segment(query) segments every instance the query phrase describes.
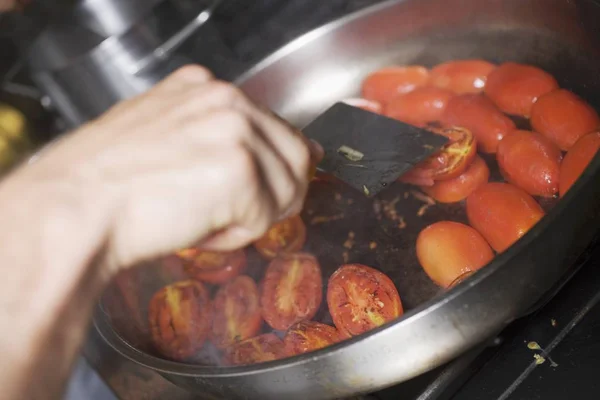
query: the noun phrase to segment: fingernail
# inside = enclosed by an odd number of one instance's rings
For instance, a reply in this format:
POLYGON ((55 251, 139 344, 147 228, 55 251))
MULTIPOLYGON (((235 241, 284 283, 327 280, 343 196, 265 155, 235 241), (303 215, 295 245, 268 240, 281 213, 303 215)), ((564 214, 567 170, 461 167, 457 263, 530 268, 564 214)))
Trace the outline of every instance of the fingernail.
POLYGON ((316 157, 318 161, 321 161, 324 156, 324 150, 322 146, 319 143, 312 139, 309 140, 309 141, 311 149, 311 153, 316 157))

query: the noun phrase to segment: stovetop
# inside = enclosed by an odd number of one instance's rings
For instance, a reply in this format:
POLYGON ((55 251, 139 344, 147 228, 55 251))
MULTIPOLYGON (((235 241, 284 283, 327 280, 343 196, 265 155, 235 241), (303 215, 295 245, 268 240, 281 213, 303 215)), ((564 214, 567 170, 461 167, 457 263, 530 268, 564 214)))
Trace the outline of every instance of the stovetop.
MULTIPOLYGON (((564 399, 576 394, 579 400, 596 399, 600 397, 600 380, 596 379, 596 361, 600 357, 600 306, 600 246, 593 245, 572 271, 578 271, 570 280, 561 282, 565 285, 544 307, 519 320, 487 343, 447 365, 406 383, 366 396, 361 399, 388 400, 483 400, 500 399, 507 400, 564 399)), ((205 27, 195 42, 190 44, 200 56, 198 60, 213 70, 217 76, 226 79, 233 79, 258 60, 292 39, 328 21, 366 6, 381 2, 380 0, 263 0, 257 3, 243 0, 225 0, 212 22, 205 27)), ((87 360, 120 399, 165 399, 182 400, 202 398, 177 388, 155 373, 137 366, 119 356, 92 330, 84 351, 87 360)))

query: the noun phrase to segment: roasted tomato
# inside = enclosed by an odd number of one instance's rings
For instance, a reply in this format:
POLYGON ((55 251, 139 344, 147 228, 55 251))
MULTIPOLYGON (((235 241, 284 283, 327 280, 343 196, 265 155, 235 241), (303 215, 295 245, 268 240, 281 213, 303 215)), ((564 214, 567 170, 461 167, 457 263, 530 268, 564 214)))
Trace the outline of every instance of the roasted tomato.
POLYGON ((362 84, 362 97, 366 99, 376 101, 385 104, 395 97, 400 94, 407 93, 418 87, 425 86, 429 79, 429 71, 425 68, 421 66, 400 66, 396 67, 389 67, 376 71, 365 78, 362 84))
POLYGON ((262 319, 259 301, 259 292, 254 280, 247 276, 239 276, 219 289, 213 301, 213 309, 214 316, 212 328, 211 340, 217 348, 223 349, 239 341, 253 337, 259 333, 262 323, 262 319))
POLYGON ((254 243, 255 248, 260 254, 269 259, 272 259, 281 254, 288 253, 292 253, 301 250, 305 243, 306 239, 306 227, 300 216, 294 216, 279 222, 272 226, 265 234, 265 235, 254 243))
POLYGON ((446 127, 460 126, 472 131, 478 143, 480 150, 485 153, 495 153, 499 142, 507 135, 513 131, 516 127, 513 121, 502 113, 498 109, 491 101, 481 94, 467 94, 454 97, 450 100, 442 117, 442 125, 446 127))
POLYGON ((475 190, 467 199, 467 214, 470 224, 479 231, 492 247, 498 252, 504 251, 531 229, 544 215, 544 211, 532 197, 520 188, 507 183, 488 183, 475 190))
POLYGON ((283 340, 287 355, 292 356, 314 351, 331 345, 338 342, 342 339, 336 328, 328 325, 313 321, 302 321, 292 326, 287 332, 283 340))
POLYGON ((341 267, 332 274, 329 280, 327 295, 329 311, 338 330, 345 337, 359 335, 394 320, 403 314, 403 307, 397 290, 393 282, 383 273, 375 269, 359 264, 349 264, 341 267))
POLYGON ((415 126, 426 126, 427 124, 439 121, 449 101, 455 95, 451 91, 444 89, 433 87, 421 87, 410 92, 396 97, 389 102, 385 108, 385 113, 387 116, 415 126))
POLYGON ((475 229, 460 223, 448 221, 441 221, 433 224, 422 230, 417 238, 416 249, 418 259, 425 272, 438 285, 447 289, 454 281, 466 273, 476 271, 489 263, 493 259, 494 254, 488 243, 475 229))
POLYGON ((430 84, 437 87, 449 90, 457 94, 472 93, 479 93, 483 90, 487 81, 487 77, 496 66, 494 64, 481 60, 458 60, 444 63, 437 66, 430 71, 430 84))
POLYGON ((161 354, 171 359, 180 361, 188 358, 201 349, 209 333, 212 320, 212 309, 208 292, 201 282, 193 280, 187 280, 166 286, 153 295, 149 305, 149 324, 154 345, 161 354))
POLYGON ((229 252, 215 252, 202 250, 198 247, 193 247, 181 250, 176 252, 176 256, 182 261, 184 269, 187 275, 196 279, 212 284, 221 284, 228 281, 237 276, 246 268, 247 260, 244 250, 240 250, 229 252))
POLYGON ((262 283, 261 302, 263 317, 270 326, 277 330, 286 330, 292 325, 303 320, 311 320, 318 310, 322 300, 322 278, 320 265, 315 257, 306 253, 296 253, 283 255, 273 260, 268 266, 262 283))
POLYGON ((504 113, 526 117, 530 117, 533 104, 542 96, 550 92, 555 90, 559 87, 557 82, 553 76, 537 67, 509 62, 501 65, 494 70, 489 74, 485 89, 485 93, 504 113))
POLYGON ((509 182, 521 188, 530 194, 536 196, 552 197, 558 192, 560 163, 563 157, 560 149, 552 142, 542 135, 536 132, 517 130, 502 140, 499 145, 497 155, 497 160, 503 176, 509 182))
POLYGON ((270 361, 278 360, 286 356, 283 342, 277 336, 272 333, 269 333, 251 338, 237 343, 227 348, 224 353, 224 362, 229 366, 255 364, 270 361))
POLYGON ((376 101, 359 98, 350 98, 342 101, 344 103, 356 107, 360 108, 364 110, 379 114, 383 113, 383 108, 382 104, 376 101))
POLYGON ((560 197, 564 196, 571 187, 577 180, 592 160, 600 147, 600 132, 596 131, 585 136, 578 140, 565 156, 560 168, 560 183, 559 181, 560 197))
POLYGON ((534 130, 543 134, 555 143, 563 150, 568 150, 584 135, 591 132, 600 127, 600 118, 597 113, 592 107, 579 97, 571 92, 563 89, 552 92, 540 97, 533 107, 531 115, 531 124, 534 130))
POLYGON ((401 182, 422 186, 432 186, 435 181, 445 180, 455 178, 464 172, 472 162, 476 155, 477 143, 473 135, 469 130, 461 128, 449 128, 451 129, 436 130, 436 132, 449 138, 450 142, 434 155, 419 164, 399 178, 401 182))
POLYGON ((435 182, 433 186, 424 186, 420 188, 428 195, 440 203, 452 203, 461 201, 465 199, 476 189, 480 186, 488 182, 490 174, 489 168, 483 159, 476 155, 474 160, 464 173, 455 178, 447 180, 435 182))

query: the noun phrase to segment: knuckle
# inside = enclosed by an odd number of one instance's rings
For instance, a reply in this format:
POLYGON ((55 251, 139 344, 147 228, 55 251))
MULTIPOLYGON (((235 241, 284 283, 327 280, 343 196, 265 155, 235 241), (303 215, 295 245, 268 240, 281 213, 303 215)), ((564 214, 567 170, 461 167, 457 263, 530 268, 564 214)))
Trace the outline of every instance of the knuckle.
POLYGON ((218 135, 221 140, 232 142, 236 144, 249 142, 254 130, 252 123, 247 116, 240 112, 233 110, 222 110, 212 114, 212 123, 219 128, 212 131, 218 135))
POLYGON ((226 105, 232 106, 245 98, 245 96, 241 90, 236 86, 231 83, 226 82, 222 81, 212 81, 208 89, 210 96, 219 102, 226 105))
POLYGON ((308 177, 308 173, 311 165, 311 154, 309 149, 306 144, 301 141, 299 141, 297 148, 293 153, 291 162, 294 169, 296 171, 300 174, 302 178, 308 177))
POLYGON ((211 80, 213 76, 212 72, 206 68, 199 65, 191 64, 190 65, 186 65, 176 70, 171 76, 172 79, 184 81, 194 81, 199 82, 211 80))

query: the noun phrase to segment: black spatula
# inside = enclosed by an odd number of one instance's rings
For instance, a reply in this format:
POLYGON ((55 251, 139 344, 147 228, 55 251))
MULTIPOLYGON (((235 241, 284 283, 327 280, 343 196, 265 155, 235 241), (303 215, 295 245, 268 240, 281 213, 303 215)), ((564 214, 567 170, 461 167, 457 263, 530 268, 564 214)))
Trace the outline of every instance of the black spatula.
POLYGON ((319 170, 330 173, 369 196, 373 196, 390 185, 416 165, 438 151, 448 142, 448 138, 408 124, 343 103, 336 103, 302 130, 306 136, 319 142, 325 150, 324 158, 318 167, 319 170))

